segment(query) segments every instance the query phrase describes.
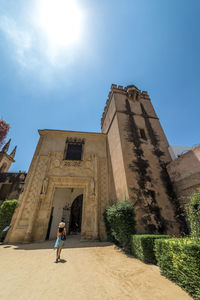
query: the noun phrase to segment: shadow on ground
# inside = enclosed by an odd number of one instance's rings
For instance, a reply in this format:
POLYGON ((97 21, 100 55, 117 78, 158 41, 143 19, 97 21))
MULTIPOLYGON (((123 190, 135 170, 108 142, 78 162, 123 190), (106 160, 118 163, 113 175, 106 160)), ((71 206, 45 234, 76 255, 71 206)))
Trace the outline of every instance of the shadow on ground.
POLYGON ((58 264, 59 263, 64 263, 68 262, 64 259, 60 259, 57 263, 56 260, 54 263, 58 264))
MULTIPOLYGON (((98 247, 106 247, 112 245, 112 244, 108 242, 90 241, 80 241, 80 235, 70 235, 72 236, 67 236, 67 238, 66 240, 63 248, 65 249, 70 248, 79 248, 98 247)), ((13 247, 14 250, 33 250, 48 249, 52 249, 54 248, 55 240, 50 240, 52 241, 46 241, 34 243, 26 244, 2 244, 0 247, 7 248, 13 247)))

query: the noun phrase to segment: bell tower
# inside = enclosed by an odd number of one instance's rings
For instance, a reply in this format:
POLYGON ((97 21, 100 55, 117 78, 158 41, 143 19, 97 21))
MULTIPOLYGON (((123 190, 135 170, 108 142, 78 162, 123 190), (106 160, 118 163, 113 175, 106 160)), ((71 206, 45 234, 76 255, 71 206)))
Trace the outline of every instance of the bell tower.
POLYGON ((179 234, 185 227, 184 219, 177 220, 177 215, 180 215, 180 208, 173 190, 168 174, 166 170, 166 165, 172 160, 168 151, 169 145, 165 135, 147 92, 141 91, 135 86, 131 85, 124 88, 113 84, 107 100, 101 123, 102 132, 107 134, 108 147, 111 163, 116 195, 118 201, 122 201, 128 199, 134 203, 134 207, 136 222, 136 228, 138 233, 162 233, 179 234))

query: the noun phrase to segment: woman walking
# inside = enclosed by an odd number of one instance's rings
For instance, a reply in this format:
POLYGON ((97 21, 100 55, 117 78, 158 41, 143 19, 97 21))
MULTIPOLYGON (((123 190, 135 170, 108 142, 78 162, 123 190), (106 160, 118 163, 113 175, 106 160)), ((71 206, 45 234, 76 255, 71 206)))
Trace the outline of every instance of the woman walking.
POLYGON ((64 222, 60 222, 58 227, 56 243, 55 244, 54 249, 57 249, 56 254, 56 264, 59 260, 60 262, 60 256, 62 249, 64 245, 64 241, 66 240, 66 233, 65 224, 64 222))

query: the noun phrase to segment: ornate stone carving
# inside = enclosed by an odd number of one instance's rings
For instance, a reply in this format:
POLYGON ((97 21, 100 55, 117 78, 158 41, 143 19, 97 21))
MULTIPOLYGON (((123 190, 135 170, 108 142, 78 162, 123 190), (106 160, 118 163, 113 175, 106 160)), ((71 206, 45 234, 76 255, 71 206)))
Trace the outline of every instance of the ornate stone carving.
POLYGON ((85 143, 85 139, 83 138, 71 137, 67 137, 66 142, 67 143, 69 143, 72 144, 70 143, 75 144, 84 144, 85 143))
POLYGON ((103 221, 102 216, 108 203, 108 173, 106 161, 105 159, 98 159, 98 204, 99 210, 98 208, 99 218, 99 222, 100 230, 99 235, 100 233, 100 239, 104 240, 106 236, 105 229, 105 225, 103 221))
POLYGON ((60 160, 59 159, 55 159, 52 161, 51 168, 59 168, 60 166, 60 160))
MULTIPOLYGON (((42 189, 42 183, 45 176, 45 173, 47 168, 49 157, 47 156, 40 156, 37 161, 36 159, 35 166, 35 170, 31 171, 33 172, 29 178, 29 182, 27 183, 26 184, 26 188, 24 191, 20 200, 20 210, 16 218, 16 222, 14 226, 13 225, 13 229, 19 229, 23 231, 24 231, 24 241, 30 241, 31 239, 32 230, 40 199, 40 193, 42 189)), ((13 233, 13 231, 9 234, 13 235, 13 240, 15 240, 15 230, 13 233)))
POLYGON ((96 195, 95 192, 95 181, 93 177, 90 182, 90 196, 95 196, 96 195))
POLYGON ((61 160, 62 158, 63 160, 63 153, 61 152, 55 152, 55 156, 56 158, 61 160))
POLYGON ((46 171, 48 159, 48 157, 41 157, 39 160, 33 180, 32 180, 30 188, 28 197, 27 198, 27 202, 32 203, 34 202, 37 195, 38 194, 40 193, 42 183, 41 185, 41 183, 44 177, 44 175, 46 171))
POLYGON ((83 158, 84 159, 79 161, 77 160, 63 160, 63 155, 61 152, 57 152, 51 156, 50 170, 54 170, 49 172, 49 176, 54 175, 52 174, 57 174, 59 169, 59 174, 62 174, 63 176, 68 174, 76 176, 79 174, 82 176, 85 175, 90 176, 94 174, 95 172, 95 160, 96 158, 95 154, 90 153, 86 153, 83 158), (56 170, 52 169, 57 169, 57 172, 56 170))
POLYGON ((48 185, 48 178, 46 177, 43 182, 41 193, 41 194, 45 195, 47 191, 48 185))
POLYGON ((81 161, 76 161, 70 160, 72 161, 68 160, 70 161, 64 161, 62 165, 66 167, 72 167, 70 166, 75 167, 80 167, 81 165, 81 161))

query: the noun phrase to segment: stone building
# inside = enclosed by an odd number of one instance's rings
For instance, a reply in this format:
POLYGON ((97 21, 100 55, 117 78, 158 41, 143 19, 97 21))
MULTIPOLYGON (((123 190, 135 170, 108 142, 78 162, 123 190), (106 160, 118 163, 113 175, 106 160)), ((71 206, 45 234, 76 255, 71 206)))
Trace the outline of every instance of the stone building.
POLYGON ((11 164, 15 162, 15 159, 14 161, 17 146, 15 146, 15 147, 9 155, 8 152, 9 148, 11 140, 11 138, 4 146, 0 152, 0 205, 4 200, 8 199, 6 200, 18 199, 21 192, 23 188, 24 180, 25 182, 26 173, 24 172, 17 173, 11 172, 9 172, 9 167, 10 169, 11 164))
POLYGON ((181 205, 181 206, 185 207, 183 206, 188 202, 189 198, 193 193, 199 189, 200 189, 200 145, 198 145, 187 152, 181 155, 176 159, 169 163, 168 167, 167 168, 169 175, 174 187, 174 189, 181 205))
POLYGON ((8 172, 9 169, 11 165, 15 160, 14 159, 16 151, 17 146, 15 146, 15 147, 10 154, 6 153, 8 152, 11 140, 10 138, 9 140, 4 146, 0 152, 0 173, 4 172, 8 172))
POLYGON ((55 238, 58 221, 64 220, 67 225, 68 232, 81 232, 81 240, 105 240, 106 236, 103 215, 105 208, 116 201, 131 200, 134 204, 137 233, 162 233, 179 234, 185 225, 183 220, 177 220, 176 216, 179 212, 179 207, 172 189, 166 166, 172 160, 168 151, 168 143, 147 92, 142 92, 133 85, 125 87, 112 85, 101 121, 102 133, 77 132, 60 130, 39 130, 40 138, 33 157, 26 179, 24 190, 19 200, 19 205, 15 212, 11 223, 11 227, 6 238, 7 242, 19 242, 42 241, 49 238, 55 238))
POLYGON ((26 173, 24 172, 17 172, 19 173, 11 172, 5 172, 1 173, 0 174, 0 205, 3 201, 8 200, 18 199, 21 192, 22 192, 24 183, 26 177, 26 173))

